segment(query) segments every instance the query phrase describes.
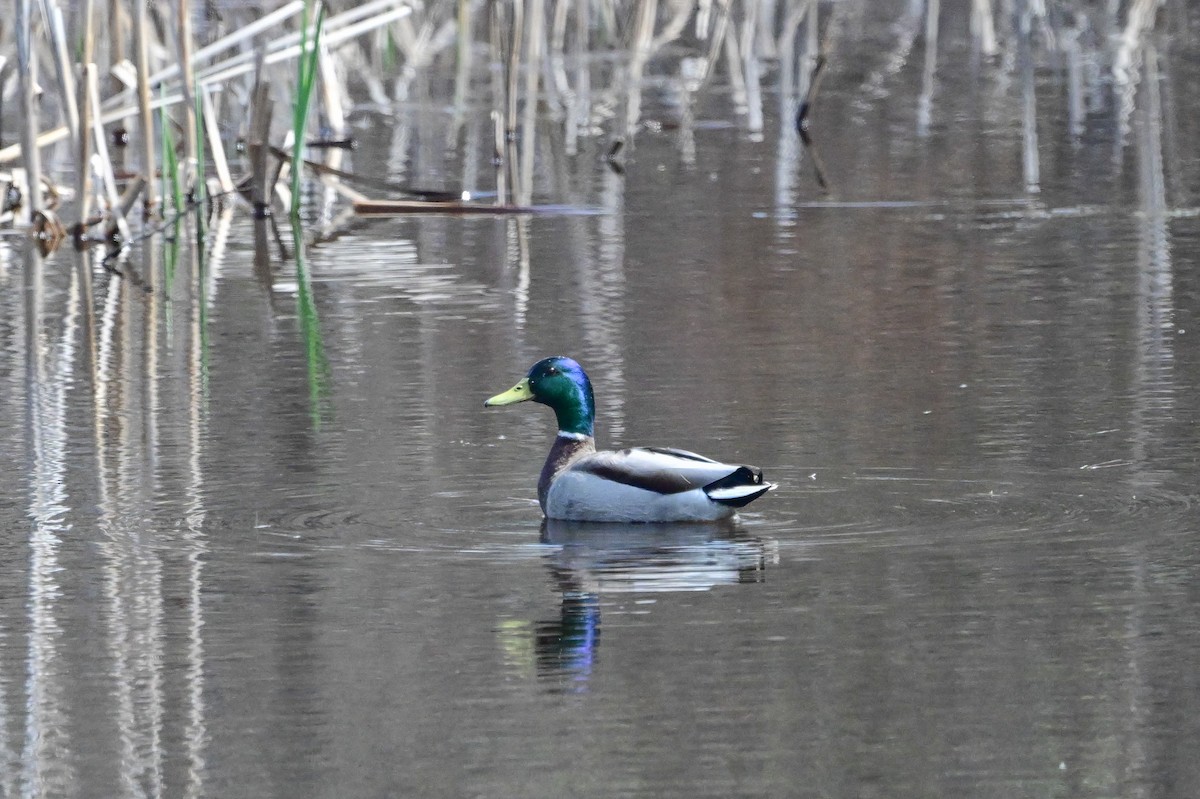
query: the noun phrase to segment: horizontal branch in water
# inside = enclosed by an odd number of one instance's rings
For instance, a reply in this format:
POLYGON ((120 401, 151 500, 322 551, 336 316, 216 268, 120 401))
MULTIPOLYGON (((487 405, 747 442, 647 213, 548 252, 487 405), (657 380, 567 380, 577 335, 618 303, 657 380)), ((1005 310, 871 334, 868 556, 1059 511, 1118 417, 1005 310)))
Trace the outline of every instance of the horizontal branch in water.
POLYGON ((355 212, 363 216, 395 215, 417 213, 427 213, 504 215, 521 214, 535 214, 540 212, 538 208, 529 206, 503 205, 489 205, 457 201, 445 202, 435 202, 420 200, 362 200, 353 203, 355 212))

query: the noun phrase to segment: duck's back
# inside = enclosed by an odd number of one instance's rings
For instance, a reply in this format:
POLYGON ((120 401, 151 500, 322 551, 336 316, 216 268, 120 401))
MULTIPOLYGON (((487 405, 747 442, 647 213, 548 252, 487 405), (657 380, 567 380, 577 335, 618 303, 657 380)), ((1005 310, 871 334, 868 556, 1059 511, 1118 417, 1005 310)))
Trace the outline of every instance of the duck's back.
POLYGON ((762 482, 761 473, 748 467, 722 463, 684 450, 660 448, 634 448, 625 450, 582 453, 558 473, 548 487, 543 504, 544 513, 551 518, 573 520, 654 522, 665 521, 706 521, 729 517, 742 505, 772 487, 762 482))

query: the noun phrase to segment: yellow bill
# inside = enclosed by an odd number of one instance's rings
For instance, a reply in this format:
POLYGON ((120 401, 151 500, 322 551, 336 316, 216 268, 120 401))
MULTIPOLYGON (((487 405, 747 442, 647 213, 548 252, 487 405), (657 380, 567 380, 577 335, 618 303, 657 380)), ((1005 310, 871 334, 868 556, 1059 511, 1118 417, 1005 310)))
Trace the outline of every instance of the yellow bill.
POLYGON ((529 383, 529 378, 524 378, 518 384, 511 389, 496 395, 488 399, 484 403, 486 407, 491 407, 508 405, 533 399, 533 393, 529 383))

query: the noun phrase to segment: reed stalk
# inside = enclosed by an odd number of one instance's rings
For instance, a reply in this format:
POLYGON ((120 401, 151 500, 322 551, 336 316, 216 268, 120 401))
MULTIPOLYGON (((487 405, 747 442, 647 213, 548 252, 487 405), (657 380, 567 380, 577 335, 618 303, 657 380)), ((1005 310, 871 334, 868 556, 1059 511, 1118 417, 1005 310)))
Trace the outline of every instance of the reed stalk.
POLYGON ((469 88, 472 57, 471 37, 472 33, 472 6, 470 0, 457 0, 457 30, 456 53, 455 98, 456 123, 460 123, 467 104, 467 93, 469 88))
MULTIPOLYGON (((335 30, 330 30, 328 24, 324 25, 323 40, 331 48, 413 13, 411 7, 403 6, 355 24, 344 24, 335 30)), ((254 55, 241 54, 201 71, 201 82, 205 84, 222 83, 255 70, 254 55)), ((268 66, 297 57, 303 52, 299 43, 300 36, 297 32, 269 43, 263 63, 268 66)), ((344 23, 351 12, 347 12, 337 17, 332 17, 329 21, 338 20, 344 23)), ((355 14, 362 10, 356 9, 355 14)))
POLYGON ((1018 0, 1018 60, 1021 77, 1022 105, 1023 170, 1026 192, 1037 194, 1040 190, 1040 164, 1038 152, 1038 135, 1036 123, 1036 101, 1032 47, 1032 11, 1029 7, 1028 0, 1018 0))
POLYGON ((205 128, 202 121, 201 90, 198 84, 194 88, 195 107, 194 111, 197 127, 196 132, 198 173, 192 197, 194 203, 195 241, 194 250, 198 259, 203 259, 207 237, 206 221, 208 189, 205 173, 206 155, 206 141, 205 128))
MULTIPOLYGON (((797 65, 798 71, 797 82, 801 87, 805 100, 806 107, 811 105, 819 88, 819 84, 825 73, 824 67, 827 61, 828 42, 820 39, 820 10, 815 0, 808 0, 807 5, 809 11, 804 20, 805 30, 803 54, 797 65)), ((827 34, 831 34, 835 29, 831 14, 827 34)))
MULTIPOLYGON (((589 17, 583 8, 576 8, 576 32, 573 50, 576 67, 574 97, 574 113, 575 123, 573 128, 576 133, 582 129, 586 135, 588 131, 591 112, 591 77, 589 63, 587 57, 590 30, 589 17)), ((571 148, 575 148, 573 140, 571 148)))
POLYGON ((271 188, 267 182, 267 159, 270 125, 273 103, 270 97, 270 82, 260 76, 255 85, 251 103, 251 118, 247 141, 251 165, 251 200, 256 216, 263 217, 269 215, 271 188))
MULTIPOLYGON (((374 29, 412 13, 412 7, 401 6, 356 24, 344 24, 333 33, 329 33, 329 25, 334 20, 346 21, 357 18, 364 8, 396 4, 396 0, 378 0, 332 18, 324 27, 325 32, 322 38, 328 48, 332 48, 374 29)), ((256 65, 253 54, 241 55, 203 70, 197 79, 202 86, 218 85, 255 71, 256 65)), ((140 112, 141 103, 129 104, 132 93, 122 86, 121 90, 102 102, 102 124, 107 125, 140 112)), ((273 49, 263 59, 262 64, 269 66, 300 55, 301 48, 297 45, 273 49)), ((66 138, 70 133, 66 125, 38 135, 36 140, 39 147, 44 147, 66 138)), ((181 92, 172 92, 160 99, 151 99, 149 106, 152 111, 164 104, 180 103, 184 98, 181 92)), ((19 144, 0 149, 0 163, 9 162, 22 157, 22 148, 19 144)), ((150 75, 149 82, 151 86, 178 72, 178 66, 150 75)), ((121 26, 115 17, 121 15, 120 5, 109 9, 116 16, 110 17, 109 24, 115 39, 124 39, 116 33, 121 26)), ((220 40, 220 49, 228 48, 228 39, 243 39, 245 34, 252 26, 248 26, 233 36, 220 40)), ((193 62, 202 59, 210 48, 205 48, 193 55, 193 62)), ((281 41, 298 39, 298 34, 292 34, 274 43, 281 41)), ((304 0, 296 0, 302 6, 304 0)))
POLYGON ((203 122, 203 129, 206 134, 205 138, 208 142, 208 149, 212 155, 214 167, 217 174, 218 183, 223 194, 228 194, 234 192, 234 185, 219 131, 217 115, 210 95, 204 87, 197 85, 196 94, 201 104, 200 114, 203 122))
POLYGON ((996 54, 997 48, 997 43, 993 19, 991 0, 972 0, 970 24, 970 30, 974 39, 978 44, 980 52, 985 56, 990 57, 996 54))
MULTIPOLYGON (((503 206, 508 203, 508 181, 507 176, 504 114, 496 108, 492 108, 491 115, 494 137, 494 148, 493 159, 496 169, 496 205, 503 206)), ((493 2, 490 6, 491 13, 489 19, 489 38, 491 63, 502 65, 508 61, 504 56, 504 32, 507 19, 504 11, 505 3, 493 2)), ((508 83, 500 69, 493 68, 491 72, 492 76, 492 94, 495 105, 506 106, 503 100, 508 83)))
POLYGON ((30 0, 16 0, 16 13, 15 18, 18 58, 18 74, 22 116, 20 152, 23 156, 27 185, 26 195, 23 199, 24 216, 25 222, 31 222, 33 215, 42 208, 40 154, 37 146, 38 132, 38 120, 35 102, 36 70, 37 64, 32 49, 32 24, 30 0))
MULTIPOLYGON (((163 200, 162 212, 165 219, 167 198, 174 196, 170 190, 169 183, 174 176, 174 152, 170 142, 169 123, 166 117, 166 110, 160 107, 158 111, 159 119, 159 134, 160 138, 159 147, 162 154, 163 162, 158 172, 161 183, 161 196, 163 200)), ((179 210, 177 204, 175 210, 179 210)))
POLYGON ((151 104, 151 89, 149 79, 149 45, 150 27, 148 7, 148 0, 137 0, 135 23, 135 48, 137 75, 138 101, 142 148, 142 170, 145 181, 144 213, 147 219, 154 215, 157 204, 154 187, 155 168, 154 125, 151 104))
MULTIPOLYGON (((343 87, 335 62, 325 42, 320 42, 316 45, 317 55, 317 66, 320 76, 321 98, 326 124, 336 138, 344 137, 346 130, 346 104, 344 98, 343 87)), ((340 167, 342 149, 333 147, 328 149, 327 163, 340 167)))
POLYGON ((193 192, 198 172, 197 137, 198 131, 196 98, 191 94, 197 89, 193 68, 193 35, 189 0, 179 0, 176 9, 178 28, 178 49, 181 72, 181 88, 185 97, 183 130, 184 134, 185 156, 184 182, 189 194, 193 192))
POLYGON ((76 200, 80 222, 77 229, 76 244, 80 246, 86 235, 92 200, 91 160, 92 150, 92 106, 88 97, 88 88, 95 70, 94 57, 94 0, 84 0, 80 11, 82 20, 82 48, 80 56, 81 69, 76 101, 79 117, 77 144, 77 167, 76 200))
MULTIPOLYGON (((807 116, 825 67, 828 41, 819 43, 818 0, 593 0, 576 4, 565 0, 493 0, 483 12, 480 0, 444 0, 410 7, 407 0, 369 0, 336 14, 318 0, 272 0, 281 7, 252 22, 246 4, 228 4, 228 21, 235 31, 208 44, 194 41, 194 4, 183 0, 110 0, 95 13, 96 0, 12 0, 12 23, 0 13, 0 25, 16 32, 17 58, 7 63, 6 77, 15 72, 20 91, 4 115, 20 126, 21 144, 0 150, 0 162, 20 162, 25 188, 24 213, 43 210, 45 144, 66 139, 78 163, 74 184, 82 224, 98 204, 119 224, 122 204, 113 177, 114 160, 139 165, 148 215, 160 200, 184 207, 193 188, 203 194, 206 153, 212 157, 222 192, 235 189, 219 136, 216 85, 230 80, 256 85, 250 134, 256 206, 263 209, 277 190, 293 214, 300 210, 306 131, 318 79, 328 124, 340 129, 344 118, 341 69, 329 52, 341 42, 409 17, 362 47, 364 63, 395 51, 403 76, 392 84, 395 97, 439 54, 458 53, 453 75, 456 116, 446 142, 456 143, 470 107, 471 57, 476 37, 490 42, 497 209, 528 207, 533 198, 538 121, 547 116, 563 123, 568 154, 577 152, 576 140, 602 129, 629 138, 639 127, 644 76, 653 74, 682 92, 680 150, 686 163, 694 156, 691 122, 718 58, 728 59, 722 76, 746 130, 756 136, 763 126, 764 103, 779 95, 785 125, 794 122, 820 176, 820 165, 807 133, 807 116), (297 57, 288 158, 270 156, 271 106, 265 90, 270 66, 297 57), (52 70, 62 116, 42 133, 35 94, 39 71, 52 70), (138 155, 108 150, 102 126, 128 117, 138 155), (762 66, 778 57, 779 93, 767 92, 762 66), (624 69, 593 56, 613 44, 624 47, 624 69), (269 174, 277 160, 291 169, 289 192, 269 174), (157 64, 158 36, 172 49, 177 65, 157 64), (122 76, 120 91, 103 84, 102 70, 122 76), (666 59, 655 55, 667 43, 674 43, 666 59), (270 40, 257 49, 249 44, 254 36, 270 40), (680 55, 684 60, 674 78, 667 78, 680 55), (491 13, 487 22, 475 18, 476 12, 491 13), (40 6, 45 24, 32 17, 40 6)), ((1177 26, 1160 0, 1129 0, 1102 8, 1072 0, 1067 16, 1055 16, 1041 0, 970 0, 962 10, 969 18, 975 58, 1003 46, 1010 57, 994 66, 1014 73, 1026 186, 1033 193, 1039 185, 1036 72, 1046 47, 1063 60, 1071 134, 1078 136, 1086 120, 1085 98, 1097 91, 1098 76, 1113 81, 1121 133, 1129 133, 1135 100, 1145 87, 1142 60, 1159 16, 1177 26), (1093 39, 1104 40, 1101 52, 1091 52, 1093 39)), ((863 88, 878 99, 894 91, 898 73, 913 61, 914 43, 924 26, 924 61, 916 113, 919 134, 931 129, 937 83, 940 0, 909 0, 897 27, 896 46, 878 56, 863 88)), ((826 38, 851 6, 861 9, 867 0, 829 6, 826 38)), ((464 146, 470 148, 488 136, 487 126, 470 126, 464 146)), ((464 159, 464 181, 481 168, 478 160, 464 159)), ((379 102, 391 100, 376 77, 379 102)), ((350 190, 343 197, 367 202, 350 190)), ((321 178, 343 179, 332 170, 321 178)))
MULTIPOLYGON (((729 0, 716 0, 717 12, 712 31, 707 36, 709 44, 704 61, 704 67, 694 90, 698 92, 705 87, 711 78, 714 66, 722 51, 725 41, 730 14, 729 7, 729 0)), ((701 30, 708 31, 707 25, 701 30)), ((706 19, 711 14, 705 14, 706 19)))
POLYGON ((130 240, 130 231, 123 212, 120 207, 120 199, 117 192, 115 178, 104 132, 102 116, 100 112, 99 83, 98 73, 95 64, 86 64, 85 70, 87 101, 92 124, 92 139, 96 151, 92 157, 91 168, 100 175, 110 221, 111 230, 116 230, 124 241, 130 240))
POLYGON ((512 15, 509 46, 505 77, 506 77, 504 115, 505 165, 509 184, 514 195, 519 196, 521 189, 517 158, 517 131, 518 86, 523 44, 524 18, 524 0, 511 0, 512 15))
MULTIPOLYGON (((108 0, 108 14, 109 50, 111 62, 114 66, 127 53, 127 45, 125 33, 125 24, 127 17, 122 0, 108 0)), ((110 81, 114 91, 121 92, 125 88, 114 70, 111 74, 110 81)), ((126 96, 121 105, 127 104, 132 96, 131 94, 126 96)))
POLYGON ((922 86, 918 100, 917 117, 917 128, 919 135, 927 135, 932 122, 933 95, 935 88, 936 69, 938 54, 938 39, 940 8, 940 0, 926 0, 926 14, 924 38, 925 42, 925 59, 922 77, 922 86))
POLYGON ((1066 82, 1069 127, 1072 137, 1079 137, 1084 131, 1084 122, 1086 115, 1083 74, 1083 61, 1080 44, 1081 22, 1077 20, 1074 28, 1063 37, 1062 46, 1065 56, 1067 77, 1066 82))
POLYGON ((173 208, 176 214, 180 213, 185 207, 184 186, 185 175, 181 175, 180 165, 174 143, 170 131, 171 126, 165 108, 159 108, 160 117, 161 145, 163 154, 162 177, 164 203, 166 197, 171 196, 173 203, 173 208))
POLYGON ((43 0, 43 13, 51 42, 51 46, 57 81, 68 127, 74 147, 78 151, 80 144, 80 124, 74 73, 68 45, 62 12, 54 0, 43 0))
MULTIPOLYGON (((614 2, 610 0, 592 0, 597 10, 598 41, 603 45, 609 44, 616 39, 620 26, 617 21, 617 13, 614 2)), ((589 16, 586 5, 581 9, 585 17, 589 16)))
MULTIPOLYGON (((239 45, 266 31, 283 24, 287 19, 303 10, 306 0, 293 0, 288 4, 256 21, 244 26, 215 42, 195 52, 191 60, 193 65, 206 60, 216 54, 239 45)), ((124 48, 120 45, 119 0, 110 0, 110 28, 113 34, 112 53, 124 53, 124 48)), ((164 83, 177 78, 181 72, 181 64, 173 64, 155 73, 150 78, 151 84, 164 83)), ((117 92, 105 102, 108 109, 128 104, 133 96, 131 91, 121 86, 117 92)), ((254 52, 251 48, 249 53, 237 55, 229 61, 240 63, 247 60, 253 65, 254 52)))
MULTIPOLYGON (((804 71, 799 62, 804 61, 803 57, 797 57, 797 51, 800 46, 797 42, 797 32, 800 24, 804 21, 814 4, 814 0, 793 0, 782 22, 776 48, 780 55, 780 74, 785 100, 793 96, 790 91, 795 90, 797 94, 803 94, 805 87, 799 78, 804 71)), ((806 42, 804 48, 804 55, 808 55, 806 42)))
POLYGON ((731 100, 739 113, 744 113, 747 105, 747 92, 746 81, 742 66, 739 43, 733 26, 726 26, 724 33, 725 56, 731 87, 731 100))
POLYGON ((743 62, 743 73, 745 77, 747 117, 747 128, 752 135, 761 135, 763 128, 763 113, 759 63, 755 39, 758 29, 758 19, 759 3, 754 0, 745 2, 740 45, 743 62))
POLYGON ((570 9, 568 3, 555 3, 548 26, 548 60, 546 84, 547 94, 554 93, 553 105, 559 108, 565 108, 570 101, 569 96, 571 91, 565 68, 567 23, 570 9))
MULTIPOLYGON (((93 110, 93 116, 102 125, 109 125, 139 112, 140 108, 136 106, 129 106, 106 112, 101 113, 98 107, 93 110)), ((69 136, 69 131, 65 125, 55 129, 44 132, 36 136, 36 146, 40 148, 61 141, 69 136)), ((180 94, 175 93, 166 95, 160 99, 151 101, 149 107, 151 111, 181 102, 183 98, 180 94)), ((17 144, 0 150, 0 163, 5 163, 22 157, 23 152, 21 144, 17 144)))
MULTIPOLYGON (((139 174, 133 180, 129 181, 124 191, 119 197, 115 209, 115 213, 118 219, 123 219, 127 218, 138 198, 142 193, 145 188, 146 181, 145 177, 139 174)), ((127 241, 132 239, 126 238, 127 241)))
MULTIPOLYGON (((678 38, 687 27, 687 23, 691 19, 694 9, 693 2, 674 2, 670 19, 664 24, 658 35, 653 37, 650 44, 649 51, 653 52, 678 38)), ((763 2, 765 0, 748 0, 747 5, 757 8, 759 2, 763 2)))
POLYGON ((191 119, 194 125, 194 130, 193 134, 196 145, 195 159, 196 163, 195 180, 191 190, 191 197, 198 207, 205 202, 207 197, 206 171, 205 166, 207 161, 205 128, 202 119, 203 110, 201 102, 201 89, 197 83, 193 88, 193 103, 191 119))
POLYGON ((544 0, 528 0, 530 4, 526 58, 526 72, 524 118, 522 122, 520 188, 516 198, 517 205, 529 205, 532 200, 534 153, 534 148, 536 141, 536 124, 535 116, 539 102, 539 92, 544 34, 544 0))
POLYGON ((621 129, 627 140, 632 141, 635 132, 640 119, 643 75, 650 55, 653 40, 654 24, 657 14, 658 0, 639 0, 637 7, 637 14, 630 45, 632 50, 626 77, 626 92, 625 115, 621 129))
POLYGON ((92 121, 91 104, 88 100, 87 89, 95 70, 95 64, 85 61, 81 68, 81 78, 78 88, 78 106, 80 113, 80 133, 76 155, 78 160, 76 174, 76 203, 80 222, 76 228, 76 245, 81 246, 86 236, 92 201, 92 157, 92 121))

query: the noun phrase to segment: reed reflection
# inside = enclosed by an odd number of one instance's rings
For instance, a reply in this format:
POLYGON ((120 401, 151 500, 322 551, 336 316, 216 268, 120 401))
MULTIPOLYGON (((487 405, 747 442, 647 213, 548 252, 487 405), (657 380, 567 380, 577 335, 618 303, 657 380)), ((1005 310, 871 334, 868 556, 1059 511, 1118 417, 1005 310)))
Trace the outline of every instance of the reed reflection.
POLYGON ((106 295, 99 339, 90 368, 95 379, 95 440, 98 550, 103 577, 103 610, 108 713, 115 725, 118 755, 116 778, 125 792, 160 794, 168 784, 186 784, 188 797, 202 793, 205 743, 203 609, 200 592, 205 546, 202 455, 206 410, 204 352, 205 286, 201 258, 194 247, 180 245, 195 240, 185 226, 167 246, 165 259, 154 246, 142 253, 147 292, 122 279, 111 280, 100 289, 106 295), (145 524, 164 506, 176 513, 173 497, 185 495, 184 521, 169 525, 145 524), (126 417, 141 418, 141 427, 127 423, 126 417), (180 751, 164 741, 182 741, 180 751))
POLYGON ((68 671, 62 663, 63 630, 61 602, 64 591, 61 561, 63 540, 70 526, 67 521, 68 501, 64 478, 67 466, 67 393, 73 370, 81 294, 77 272, 72 273, 66 300, 48 319, 45 285, 45 262, 32 247, 25 252, 26 310, 25 353, 29 461, 33 467, 29 482, 28 516, 32 523, 28 541, 29 559, 27 608, 28 618, 25 686, 24 747, 21 756, 23 789, 30 795, 60 794, 72 779, 66 755, 72 745, 65 722, 67 715, 68 671))
MULTIPOLYGON (((52 795, 91 794, 165 794, 169 785, 186 786, 183 796, 203 795, 207 744, 203 587, 206 543, 203 459, 207 421, 204 356, 204 274, 195 247, 172 249, 164 260, 156 247, 143 252, 139 267, 99 268, 96 252, 60 253, 71 268, 53 268, 30 246, 24 252, 24 289, 8 298, 10 315, 24 313, 24 325, 0 330, 0 345, 21 368, 9 370, 0 386, 0 401, 25 411, 24 425, 11 436, 10 456, 23 449, 30 467, 20 482, 30 531, 8 563, 26 582, 0 632, 0 674, 20 672, 19 679, 0 679, 0 717, 15 740, 0 739, 7 772, 3 794, 52 795), (109 757, 97 771, 95 748, 101 740, 109 757)), ((172 248, 195 237, 177 234, 172 248)))
POLYGON ((623 600, 637 595, 708 591, 721 586, 762 582, 772 549, 771 543, 749 535, 736 521, 725 524, 592 524, 546 519, 541 530, 541 542, 549 548, 544 562, 561 597, 558 617, 530 622, 511 622, 501 627, 501 634, 511 665, 534 673, 551 692, 584 692, 598 662, 602 609, 618 614, 623 600))
POLYGON ((1155 483, 1152 453, 1170 438, 1165 433, 1175 415, 1174 343, 1176 326, 1174 322, 1174 269, 1163 146, 1163 102, 1160 92, 1157 48, 1151 43, 1144 48, 1141 68, 1144 74, 1137 100, 1136 142, 1139 210, 1138 225, 1136 330, 1134 384, 1137 388, 1136 399, 1131 415, 1132 459, 1139 466, 1135 485, 1142 490, 1155 483))

